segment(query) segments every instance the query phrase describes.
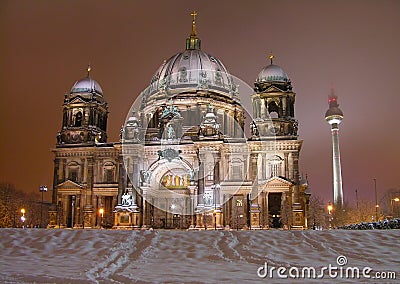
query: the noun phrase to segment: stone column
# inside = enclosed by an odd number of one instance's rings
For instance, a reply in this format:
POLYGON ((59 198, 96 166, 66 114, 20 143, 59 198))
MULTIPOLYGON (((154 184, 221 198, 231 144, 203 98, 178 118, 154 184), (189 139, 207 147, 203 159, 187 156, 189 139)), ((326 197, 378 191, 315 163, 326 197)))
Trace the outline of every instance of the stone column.
POLYGON ((56 186, 58 185, 59 181, 58 173, 59 171, 59 166, 60 160, 57 158, 54 159, 54 164, 53 181, 53 185, 52 200, 52 204, 57 204, 57 191, 56 186))
POLYGON ((139 164, 139 157, 135 155, 132 160, 133 162, 133 166, 132 164, 133 170, 133 174, 131 178, 132 178, 131 182, 135 189, 136 188, 139 186, 139 172, 138 168, 139 164))
POLYGON ((228 135, 229 130, 228 129, 229 122, 228 119, 228 114, 225 110, 224 114, 223 123, 223 134, 228 135))
POLYGON ((294 203, 299 203, 299 167, 298 162, 299 156, 297 152, 295 152, 291 155, 293 155, 293 178, 295 182, 294 193, 294 203))
POLYGON ((269 201, 268 203, 269 194, 267 191, 264 196, 265 197, 264 201, 265 199, 264 217, 264 229, 265 227, 269 228, 269 201))
POLYGON ((126 186, 126 170, 123 161, 123 157, 121 156, 118 157, 119 171, 119 181, 118 192, 117 203, 120 204, 122 203, 122 194, 124 193, 126 186))
POLYGON ((197 199, 198 207, 203 207, 204 205, 204 192, 205 176, 204 166, 205 162, 205 158, 203 152, 201 155, 200 152, 198 156, 199 162, 198 181, 198 201, 197 199))
POLYGON ((282 97, 282 106, 283 114, 281 114, 285 117, 287 116, 286 107, 287 103, 286 101, 286 97, 282 97))
MULTIPOLYGON (((62 195, 63 212, 64 214, 63 213, 63 218, 62 222, 65 228, 67 225, 67 216, 72 213, 68 211, 67 212, 68 204, 68 196, 66 195, 62 195)), ((70 210, 72 210, 71 208, 70 210)))
POLYGON ((294 175, 293 158, 293 153, 289 153, 288 156, 288 174, 289 172, 288 178, 292 180, 294 179, 294 175))
POLYGON ((196 219, 196 228, 203 228, 204 226, 203 218, 203 214, 202 210, 204 209, 204 194, 205 176, 204 170, 205 158, 203 153, 199 153, 198 156, 199 163, 198 180, 198 193, 197 198, 196 219))
POLYGON ((285 167, 284 176, 287 178, 289 178, 289 170, 288 157, 288 153, 284 153, 284 169, 285 167))
POLYGON ((266 112, 267 108, 266 110, 265 100, 263 99, 261 99, 261 104, 260 111, 261 115, 259 116, 262 118, 266 118, 266 112))

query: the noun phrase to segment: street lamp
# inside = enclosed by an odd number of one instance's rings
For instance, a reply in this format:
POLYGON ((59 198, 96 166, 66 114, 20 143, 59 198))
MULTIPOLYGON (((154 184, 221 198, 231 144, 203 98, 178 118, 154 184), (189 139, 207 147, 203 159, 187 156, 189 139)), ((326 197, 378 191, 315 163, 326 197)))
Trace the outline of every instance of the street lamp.
POLYGON ((328 211, 328 217, 329 225, 329 229, 333 228, 332 227, 332 213, 333 207, 331 203, 329 202, 327 207, 328 211))
POLYGON ((101 217, 100 226, 102 228, 103 223, 104 209, 102 208, 100 208, 99 211, 101 217))
POLYGON ((378 216, 379 218, 378 213, 379 207, 378 200, 378 196, 376 182, 376 178, 372 179, 374 180, 374 184, 375 196, 375 219, 376 223, 378 220, 378 216))
POLYGON ((216 210, 215 208, 213 213, 214 219, 214 229, 217 230, 217 224, 216 219, 217 221, 216 216, 216 210))
POLYGON ((20 211, 22 215, 20 219, 21 219, 22 224, 22 228, 24 228, 24 223, 26 219, 25 216, 25 212, 26 212, 24 208, 23 207, 20 211))
POLYGON ((243 218, 243 215, 241 214, 239 215, 237 215, 237 225, 236 223, 237 227, 237 232, 239 229, 239 221, 240 219, 238 218, 243 218))
POLYGON ((391 208, 392 218, 395 218, 394 213, 394 202, 400 202, 400 198, 398 197, 394 197, 396 198, 391 199, 391 208))
POLYGON ((48 189, 47 186, 41 185, 39 189, 41 193, 41 200, 40 215, 40 229, 42 226, 42 214, 43 198, 43 194, 45 191, 46 193, 48 189))

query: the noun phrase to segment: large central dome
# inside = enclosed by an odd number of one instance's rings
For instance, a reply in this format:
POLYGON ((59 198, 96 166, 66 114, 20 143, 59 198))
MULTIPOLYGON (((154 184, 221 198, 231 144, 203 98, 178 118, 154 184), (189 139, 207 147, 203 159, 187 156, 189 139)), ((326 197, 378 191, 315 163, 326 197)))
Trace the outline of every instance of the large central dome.
POLYGON ((237 88, 226 68, 219 59, 202 51, 200 47, 201 42, 196 33, 196 26, 193 20, 192 27, 192 33, 186 40, 186 50, 175 55, 164 61, 153 76, 148 89, 150 95, 156 92, 165 90, 172 91, 185 91, 185 89, 210 90, 218 91, 231 94, 235 94, 237 88))
POLYGON ((164 62, 154 75, 151 81, 151 91, 156 91, 163 88, 172 89, 190 88, 205 89, 212 89, 232 93, 232 79, 227 70, 220 60, 213 56, 206 53, 199 49, 189 49, 175 55, 164 62))

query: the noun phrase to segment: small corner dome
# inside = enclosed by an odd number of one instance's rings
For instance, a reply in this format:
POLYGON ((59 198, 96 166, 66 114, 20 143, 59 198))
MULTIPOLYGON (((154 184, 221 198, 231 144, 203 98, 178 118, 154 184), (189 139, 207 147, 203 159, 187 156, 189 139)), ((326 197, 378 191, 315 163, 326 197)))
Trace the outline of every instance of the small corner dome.
POLYGON ((71 89, 71 93, 90 93, 94 92, 102 96, 103 94, 102 88, 101 87, 99 83, 93 79, 89 77, 87 77, 75 82, 75 83, 71 89))
POLYGON ((261 82, 259 83, 266 82, 280 82, 285 83, 290 81, 290 80, 288 76, 284 70, 279 66, 278 65, 270 64, 262 69, 257 78, 256 82, 261 82))

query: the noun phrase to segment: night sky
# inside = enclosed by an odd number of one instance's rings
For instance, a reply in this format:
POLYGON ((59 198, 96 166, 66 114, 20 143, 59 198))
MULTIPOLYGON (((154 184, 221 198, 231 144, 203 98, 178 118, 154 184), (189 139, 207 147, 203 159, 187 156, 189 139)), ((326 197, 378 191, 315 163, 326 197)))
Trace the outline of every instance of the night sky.
POLYGON ((38 191, 42 183, 52 188, 53 156, 51 149, 55 147, 57 132, 61 129, 62 116, 61 109, 64 95, 78 79, 85 77, 88 63, 92 66, 92 77, 100 83, 109 106, 108 132, 109 142, 119 140, 119 130, 131 105, 141 91, 147 87, 153 74, 163 61, 185 48, 185 40, 191 29, 191 10, 197 10, 197 32, 202 41, 202 50, 220 59, 231 73, 252 86, 260 70, 269 63, 268 56, 272 50, 275 56, 274 63, 281 66, 291 78, 296 94, 295 114, 299 122, 299 135, 304 141, 300 159, 300 173, 307 174, 311 191, 324 198, 325 202, 332 201, 332 171, 330 126, 323 119, 328 106, 327 100, 332 84, 345 117, 340 127, 340 143, 345 201, 354 202, 356 188, 361 199, 374 199, 373 178, 377 178, 378 193, 381 197, 388 188, 399 188, 400 132, 398 119, 400 99, 398 90, 400 70, 400 1, 239 1, 135 1, 2 1, 0 3, 0 96, 1 100, 0 123, 0 182, 8 182, 25 191, 38 191))

